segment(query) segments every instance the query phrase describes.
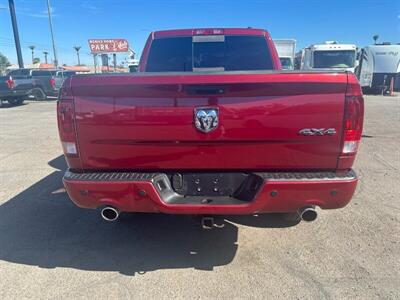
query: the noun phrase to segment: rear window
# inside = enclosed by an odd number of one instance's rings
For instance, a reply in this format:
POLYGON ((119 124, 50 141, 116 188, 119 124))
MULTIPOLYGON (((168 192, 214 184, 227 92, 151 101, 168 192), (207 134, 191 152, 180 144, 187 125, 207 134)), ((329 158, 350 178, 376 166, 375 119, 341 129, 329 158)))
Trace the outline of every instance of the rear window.
POLYGON ((67 77, 71 77, 71 76, 76 74, 76 72, 72 71, 68 71, 62 72, 60 71, 56 73, 56 76, 59 77, 63 77, 63 78, 67 77))
POLYGON ((57 71, 43 70, 35 70, 33 71, 32 72, 32 76, 50 76, 55 75, 57 71))
POLYGON ((314 68, 349 68, 355 66, 355 50, 336 50, 330 51, 324 50, 326 51, 315 51, 313 54, 314 58, 313 65, 314 68))
POLYGON ((224 36, 207 36, 179 37, 155 39, 152 43, 149 54, 146 66, 146 72, 169 72, 216 71, 272 70, 273 66, 271 57, 265 37, 261 36, 224 36))
POLYGON ((7 75, 12 76, 29 76, 30 70, 28 69, 18 69, 10 71, 7 75))
POLYGON ((21 73, 22 70, 12 70, 11 72, 10 70, 7 74, 7 75, 12 76, 18 76, 22 75, 22 71, 21 73))

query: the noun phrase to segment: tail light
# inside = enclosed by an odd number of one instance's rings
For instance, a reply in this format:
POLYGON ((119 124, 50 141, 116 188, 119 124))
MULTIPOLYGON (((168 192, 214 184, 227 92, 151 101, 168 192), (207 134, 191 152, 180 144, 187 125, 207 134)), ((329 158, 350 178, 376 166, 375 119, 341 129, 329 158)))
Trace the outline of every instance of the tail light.
POLYGON ((58 126, 60 138, 65 155, 69 157, 78 157, 78 149, 77 145, 75 121, 74 104, 73 98, 69 89, 65 83, 60 90, 59 96, 59 100, 57 103, 57 114, 58 126))
POLYGON ((52 89, 55 89, 55 79, 53 78, 52 77, 49 81, 49 83, 52 89))
POLYGON ((222 29, 197 29, 192 33, 195 35, 222 35, 224 34, 224 30, 222 29))
POLYGON ((342 155, 352 155, 356 154, 358 149, 362 134, 363 125, 364 107, 364 102, 362 94, 361 89, 358 83, 352 83, 348 85, 346 93, 345 101, 344 122, 343 142, 342 155))
POLYGON ((6 83, 9 89, 13 89, 15 87, 15 83, 13 79, 12 81, 12 78, 8 78, 10 79, 6 80, 6 83))

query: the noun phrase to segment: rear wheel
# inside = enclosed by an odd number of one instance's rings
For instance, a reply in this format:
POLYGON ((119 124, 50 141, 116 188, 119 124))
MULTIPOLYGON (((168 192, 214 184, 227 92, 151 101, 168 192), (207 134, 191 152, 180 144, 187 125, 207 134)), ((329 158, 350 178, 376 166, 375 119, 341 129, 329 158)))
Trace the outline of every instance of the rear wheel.
POLYGON ((11 98, 13 99, 9 99, 7 100, 10 105, 15 106, 20 105, 24 102, 24 98, 11 98))
POLYGON ((31 94, 34 98, 37 101, 41 101, 46 100, 46 96, 47 97, 44 91, 40 88, 36 88, 32 90, 31 94))

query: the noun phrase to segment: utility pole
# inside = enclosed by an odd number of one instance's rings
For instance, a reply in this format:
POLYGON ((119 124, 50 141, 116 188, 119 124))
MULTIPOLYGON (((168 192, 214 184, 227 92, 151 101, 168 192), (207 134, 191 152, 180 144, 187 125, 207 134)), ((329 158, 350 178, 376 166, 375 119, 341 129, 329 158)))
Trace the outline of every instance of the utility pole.
POLYGON ((114 73, 116 72, 117 63, 116 54, 117 53, 113 53, 113 59, 114 73))
POLYGON ((53 50, 54 58, 54 64, 57 69, 58 66, 58 62, 56 50, 54 35, 53 30, 52 22, 51 11, 50 0, 47 0, 47 4, 48 12, 49 22, 51 34, 53 50))
POLYGON ((43 53, 45 56, 45 63, 48 64, 48 60, 47 57, 48 53, 49 52, 45 51, 43 53))
POLYGON ((11 18, 12 25, 13 27, 13 31, 15 44, 17 55, 19 68, 24 68, 24 65, 22 55, 20 42, 19 37, 17 22, 16 17, 15 9, 14 0, 9 0, 9 6, 11 18))
POLYGON ((95 73, 97 73, 97 54, 93 54, 94 68, 95 73))

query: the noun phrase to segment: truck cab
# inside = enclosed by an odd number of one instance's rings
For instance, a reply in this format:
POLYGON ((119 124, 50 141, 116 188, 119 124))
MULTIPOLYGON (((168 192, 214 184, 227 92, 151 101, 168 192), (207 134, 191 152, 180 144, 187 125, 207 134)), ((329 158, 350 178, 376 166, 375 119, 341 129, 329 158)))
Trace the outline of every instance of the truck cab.
POLYGON ((357 49, 356 45, 352 44, 340 44, 335 41, 328 41, 323 44, 318 44, 312 45, 302 50, 300 70, 316 70, 321 69, 342 70, 349 71, 354 73, 355 69, 357 66, 357 49))

